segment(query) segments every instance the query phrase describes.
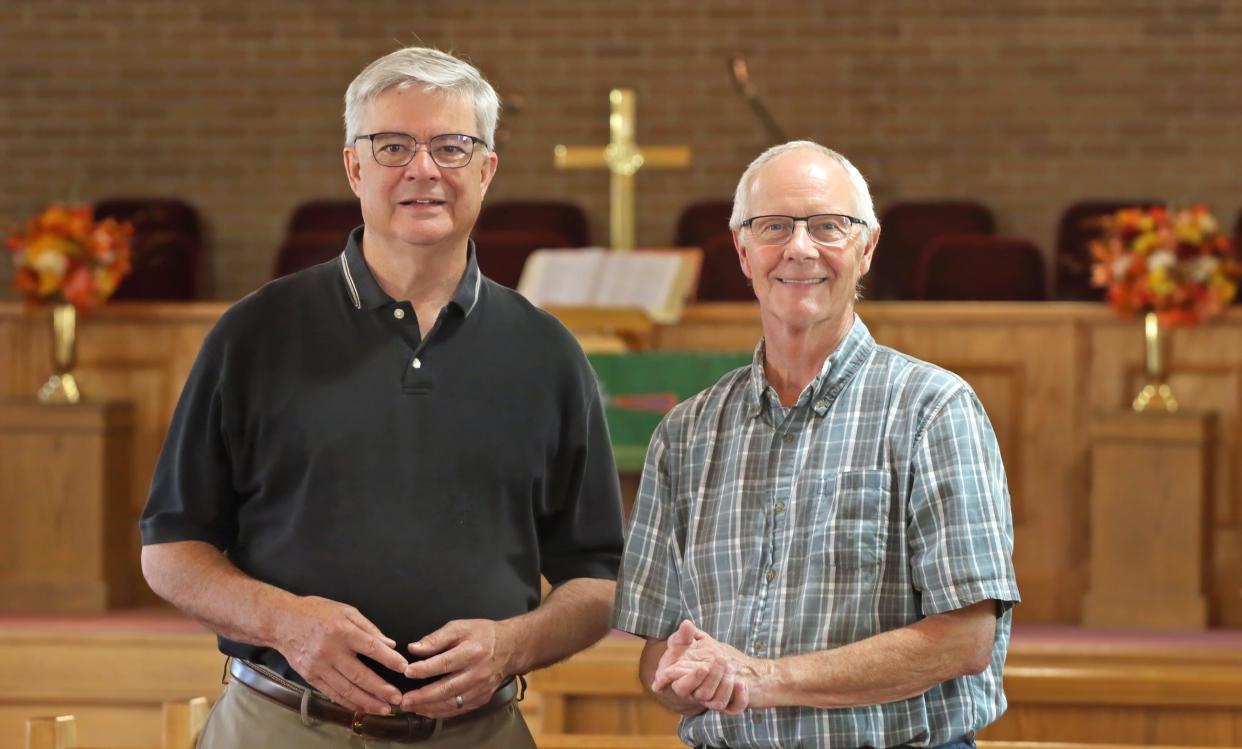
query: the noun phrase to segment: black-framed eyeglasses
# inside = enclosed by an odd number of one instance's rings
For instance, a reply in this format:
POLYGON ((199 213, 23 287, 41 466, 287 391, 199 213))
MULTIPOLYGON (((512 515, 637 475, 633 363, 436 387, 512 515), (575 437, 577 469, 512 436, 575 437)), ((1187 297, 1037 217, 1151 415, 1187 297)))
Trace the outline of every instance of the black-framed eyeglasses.
POLYGON ((858 218, 842 214, 830 214, 825 213, 801 217, 781 215, 766 215, 753 217, 742 222, 742 227, 748 228, 757 242, 767 245, 779 245, 788 242, 793 236, 797 223, 802 222, 806 224, 808 234, 813 241, 822 245, 830 245, 839 244, 848 237, 853 226, 860 225, 866 226, 866 222, 858 218))
POLYGON ((486 142, 472 135, 451 133, 436 135, 425 144, 408 134, 396 132, 380 132, 371 134, 359 135, 356 139, 367 139, 371 141, 373 156, 379 164, 389 167, 404 167, 414 159, 420 145, 425 145, 429 155, 435 164, 444 168, 462 168, 470 163, 476 144, 488 147, 486 142))

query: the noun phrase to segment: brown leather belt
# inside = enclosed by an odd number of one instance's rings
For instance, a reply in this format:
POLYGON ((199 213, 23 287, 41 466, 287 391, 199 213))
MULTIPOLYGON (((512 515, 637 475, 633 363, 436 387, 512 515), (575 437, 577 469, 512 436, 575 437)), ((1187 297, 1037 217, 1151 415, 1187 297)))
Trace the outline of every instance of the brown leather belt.
MULTIPOLYGON (((518 694, 517 680, 511 679, 495 691, 487 703, 467 713, 440 720, 412 713, 388 716, 354 712, 331 701, 318 693, 312 692, 306 700, 306 712, 308 717, 345 726, 358 735, 398 742, 417 742, 432 737, 437 721, 447 728, 463 724, 492 713, 510 704, 518 694)), ((235 680, 282 706, 301 714, 306 688, 240 659, 231 658, 229 672, 235 680)))

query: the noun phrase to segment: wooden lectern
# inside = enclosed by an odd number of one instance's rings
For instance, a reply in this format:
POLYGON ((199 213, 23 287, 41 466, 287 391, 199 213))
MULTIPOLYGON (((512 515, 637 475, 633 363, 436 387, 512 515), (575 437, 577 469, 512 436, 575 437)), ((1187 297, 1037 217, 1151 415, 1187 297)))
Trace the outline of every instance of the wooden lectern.
POLYGON ((1210 564, 1208 521, 1215 420, 1213 414, 1159 414, 1124 412, 1097 415, 1091 423, 1090 564, 1090 589, 1083 602, 1083 626, 1158 629, 1202 629, 1207 625, 1206 573, 1210 564))
POLYGON ((32 400, 0 400, 0 504, 6 519, 0 526, 0 611, 97 611, 133 603, 139 583, 138 551, 131 542, 135 520, 129 506, 131 445, 135 414, 129 401, 86 401, 71 405, 44 405, 32 400))

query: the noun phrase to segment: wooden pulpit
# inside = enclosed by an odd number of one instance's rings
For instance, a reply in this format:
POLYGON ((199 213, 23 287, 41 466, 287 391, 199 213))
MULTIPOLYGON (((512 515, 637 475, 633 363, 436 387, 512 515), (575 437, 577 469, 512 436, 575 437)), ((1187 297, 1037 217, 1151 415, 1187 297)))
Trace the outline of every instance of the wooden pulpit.
POLYGON ((140 583, 137 548, 132 548, 132 525, 137 521, 130 508, 130 472, 134 418, 132 405, 126 401, 86 401, 71 405, 44 405, 32 400, 0 400, 0 503, 5 519, 0 525, 0 611, 97 611, 133 603, 140 583))
POLYGON ((1205 580, 1210 563, 1209 520, 1215 421, 1213 414, 1158 414, 1123 411, 1097 415, 1091 422, 1090 563, 1090 588, 1084 600, 1082 622, 1087 627, 1166 629, 1203 629, 1208 620, 1205 580))

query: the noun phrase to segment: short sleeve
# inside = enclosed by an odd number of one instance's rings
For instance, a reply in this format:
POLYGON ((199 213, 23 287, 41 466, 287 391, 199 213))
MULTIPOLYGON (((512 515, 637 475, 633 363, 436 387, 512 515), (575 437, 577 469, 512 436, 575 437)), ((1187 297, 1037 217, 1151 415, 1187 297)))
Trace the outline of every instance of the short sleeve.
POLYGON ((237 513, 241 500, 232 483, 233 471, 227 441, 223 392, 226 371, 223 338, 217 326, 204 342, 180 396, 155 469, 149 497, 140 520, 141 541, 145 545, 191 540, 204 541, 224 551, 233 544, 237 533, 237 513))
POLYGON ((1020 600, 1012 562, 1013 532, 1009 493, 996 437, 980 401, 967 387, 950 396, 943 406, 931 415, 922 433, 917 436, 913 458, 913 481, 909 509, 912 584, 921 592, 924 615, 944 613, 990 599, 998 601, 1005 609, 1020 600))
POLYGON ((677 564, 673 474, 670 462, 666 419, 653 436, 646 455, 642 477, 631 518, 617 586, 612 623, 613 627, 644 637, 667 640, 685 616, 680 600, 680 581, 677 564))
POLYGON ((581 382, 569 400, 568 412, 563 415, 562 444, 553 464, 552 487, 557 496, 552 504, 554 511, 540 519, 539 537, 541 573, 554 585, 576 577, 615 580, 621 552, 621 503, 619 482, 605 416, 597 384, 583 356, 580 376, 581 382))

